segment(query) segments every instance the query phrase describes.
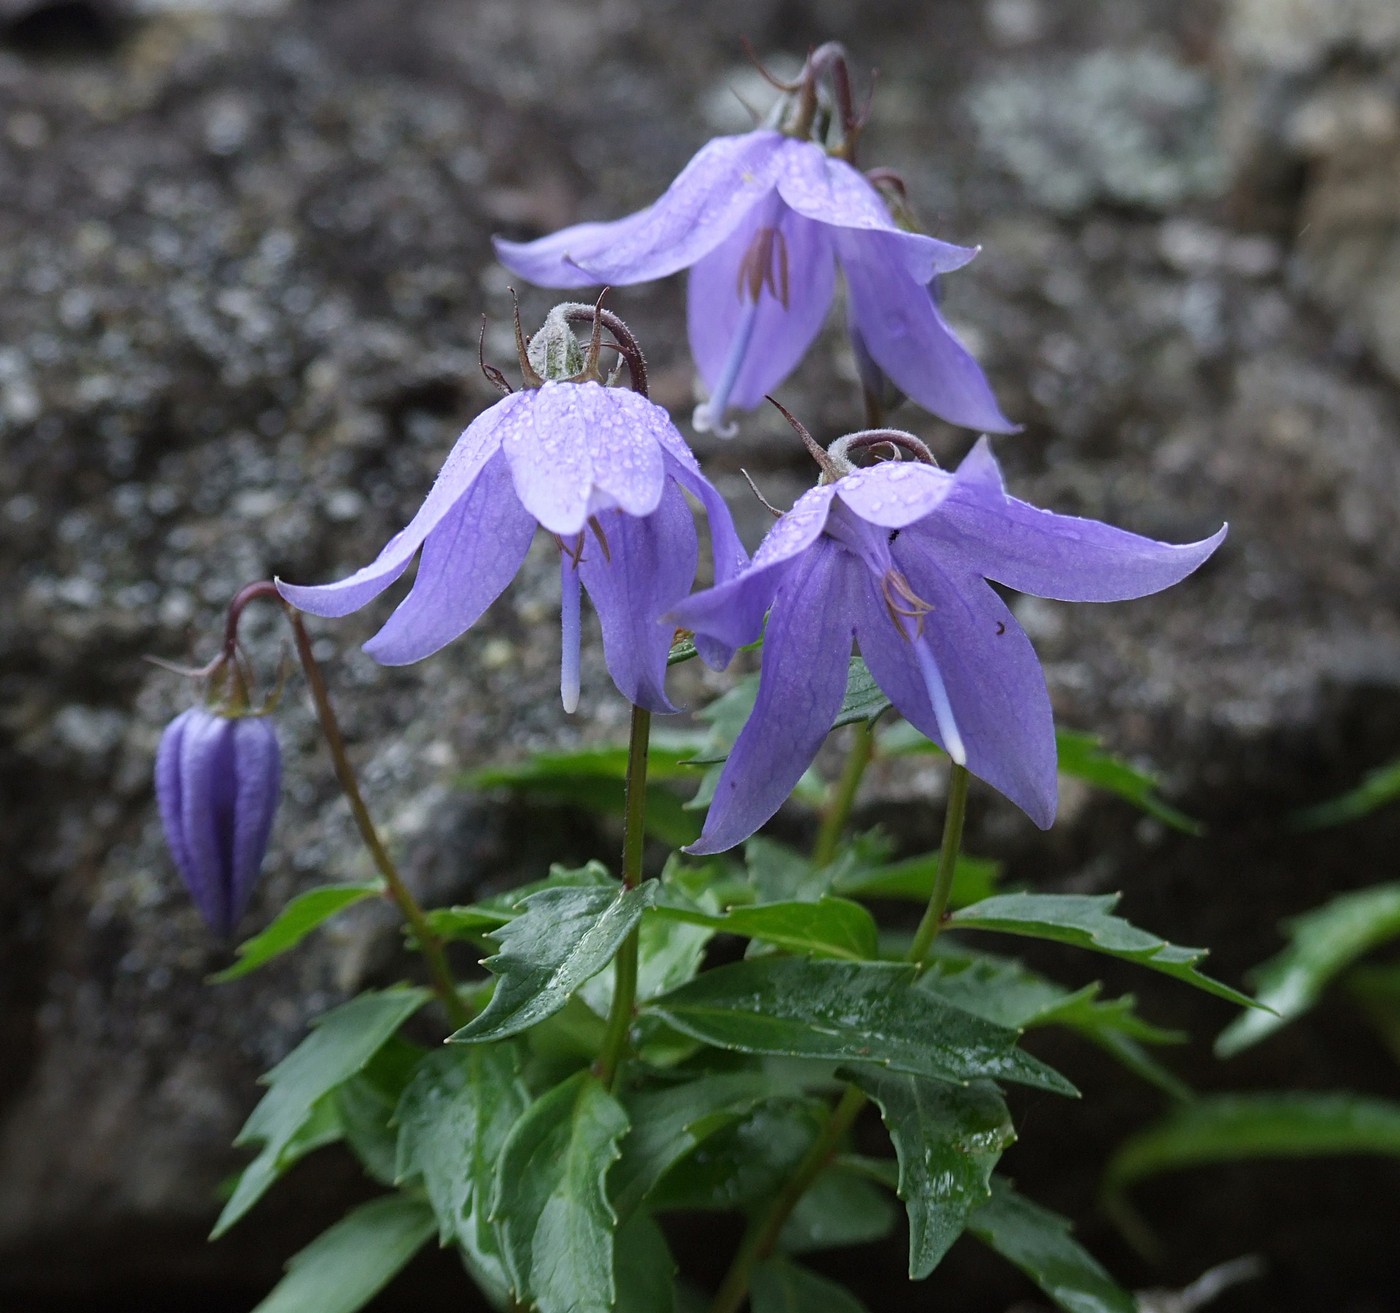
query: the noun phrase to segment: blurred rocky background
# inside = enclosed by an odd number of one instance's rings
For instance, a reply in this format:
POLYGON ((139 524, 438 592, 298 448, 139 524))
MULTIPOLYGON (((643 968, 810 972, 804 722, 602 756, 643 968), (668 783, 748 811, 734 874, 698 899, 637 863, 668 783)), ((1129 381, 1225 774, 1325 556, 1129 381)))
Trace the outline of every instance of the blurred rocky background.
MULTIPOLYGON (((376 909, 352 913, 295 956, 232 986, 201 983, 230 953, 206 936, 162 851, 148 777, 157 735, 190 693, 140 657, 206 658, 235 587, 273 572, 320 581, 364 563, 412 512, 457 431, 493 396, 475 367, 481 313, 488 356, 510 371, 509 296, 487 240, 625 212, 651 199, 708 135, 744 129, 766 90, 740 54, 741 35, 781 62, 832 36, 881 74, 864 163, 899 166, 929 228, 984 253, 946 285, 947 308, 1025 433, 998 446, 1018 493, 1178 541, 1231 521, 1231 538, 1203 573, 1159 599, 1113 607, 1025 606, 1062 720, 1163 771, 1173 800, 1210 826, 1201 840, 1170 835, 1115 801, 1066 788, 1062 822, 1046 837, 996 799, 978 799, 972 844, 1040 888, 1125 889, 1128 915, 1179 942, 1213 945, 1215 971, 1231 982, 1278 946, 1275 923, 1341 889, 1395 877, 1400 808, 1330 835, 1288 834, 1286 813, 1342 789, 1400 750, 1400 12, 1395 0, 923 0, 855 5, 829 0, 534 0, 0 0, 0 1281, 3 1310, 246 1309, 272 1284, 285 1258, 368 1188, 330 1153, 309 1161, 225 1241, 204 1243, 257 1075, 298 1040, 311 1013, 398 970, 396 930, 376 909)), ((453 900, 535 874, 550 856, 608 855, 611 840, 577 815, 535 813, 463 790, 460 772, 491 757, 620 734, 623 718, 593 649, 580 717, 558 711, 550 552, 543 550, 484 625, 421 668, 382 671, 357 652, 376 616, 316 625, 372 804, 425 897, 453 900)), ((1396 1163, 1306 1162, 1182 1173, 1138 1195, 1163 1257, 1140 1259, 1094 1209, 1099 1170, 1116 1140, 1162 1112, 1159 1096, 1069 1043, 1046 1048, 1086 1090, 1082 1106, 1022 1099, 1022 1142, 1004 1162, 1028 1194, 1077 1218, 1081 1236, 1126 1282, 1178 1287, 1212 1264, 1253 1250, 1268 1270, 1214 1305, 1227 1313, 1379 1313, 1400 1308, 1396 1163)), ((1199 1088, 1396 1089, 1396 1073, 1342 1003, 1226 1066, 1208 1048, 1230 1010, 1139 974, 1107 971, 1155 1019, 1193 1031, 1175 1066, 1199 1088)), ((246 929, 259 927, 297 889, 365 870, 294 677, 280 721, 289 781, 273 851, 246 929)), ((742 464, 782 504, 811 478, 780 419, 758 414, 734 444, 702 446, 755 542, 764 525, 737 472, 742 464)), ((1030 1295, 966 1241, 923 1289, 866 1281, 871 1308, 999 1313, 1030 1295)), ((681 284, 674 281, 613 294, 652 356, 658 401, 690 412, 681 284)), ((782 394, 820 435, 859 426, 850 369, 836 328, 782 394)), ((881 770, 863 804, 912 844, 934 833, 921 781, 881 770)), ((379 1310, 470 1307, 452 1263, 429 1257, 380 1298, 379 1310)), ((281 639, 269 614, 250 629, 254 658, 274 669, 281 639)), ((970 437, 900 412, 949 460, 970 437)), ((1066 980, 1099 975, 1099 961, 1047 957, 1066 980)), ((526 291, 526 320, 542 316, 549 294, 526 291)))

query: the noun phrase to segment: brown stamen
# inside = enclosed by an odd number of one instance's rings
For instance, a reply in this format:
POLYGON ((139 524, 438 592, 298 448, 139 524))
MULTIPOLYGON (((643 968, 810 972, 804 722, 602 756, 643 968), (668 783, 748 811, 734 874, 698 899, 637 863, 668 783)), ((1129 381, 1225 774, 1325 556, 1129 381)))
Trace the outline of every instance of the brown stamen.
POLYGON ((737 276, 737 293, 742 300, 745 296, 756 304, 765 287, 787 310, 790 297, 790 276, 787 243, 781 228, 765 226, 756 231, 739 265, 737 276))
MULTIPOLYGON (((588 523, 599 543, 604 555, 605 561, 611 564, 611 554, 605 531, 598 517, 594 515, 589 518, 588 523)), ((581 546, 582 535, 580 535, 580 548, 581 546)))
POLYGON ((905 637, 909 637, 906 629, 900 622, 901 617, 913 620, 915 624, 915 638, 922 635, 925 617, 933 611, 934 607, 914 593, 908 582, 899 570, 891 569, 881 578, 881 589, 887 610, 895 626, 905 637))

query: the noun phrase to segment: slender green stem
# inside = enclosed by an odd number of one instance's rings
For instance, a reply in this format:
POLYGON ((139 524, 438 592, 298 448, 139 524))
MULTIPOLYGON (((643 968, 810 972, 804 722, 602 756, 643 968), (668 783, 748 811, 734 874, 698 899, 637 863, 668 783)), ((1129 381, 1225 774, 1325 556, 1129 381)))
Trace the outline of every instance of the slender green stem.
POLYGON ((842 774, 835 786, 830 801, 823 814, 818 834, 813 847, 812 858, 814 865, 822 867, 831 863, 835 856, 841 836, 849 819, 860 784, 873 755, 874 735, 870 722, 864 721, 856 727, 856 738, 849 751, 842 774))
POLYGON ((311 641, 298 612, 284 603, 284 609, 292 629, 297 650, 338 781, 348 802, 361 837, 385 883, 387 893, 408 925, 424 959, 434 989, 455 1029, 469 1023, 472 1015, 460 998, 440 938, 433 932, 419 903, 403 880, 380 837, 364 801, 346 747, 321 668, 313 653, 311 641))
POLYGON ((969 777, 966 767, 952 764, 943 836, 933 890, 926 910, 913 940, 908 956, 921 972, 926 968, 928 953, 943 925, 962 841, 969 777))
MULTIPOLYGON (((645 832, 646 786, 651 715, 649 711, 634 705, 632 711, 625 788, 622 881, 626 890, 636 888, 641 882, 645 832)), ((614 1085, 628 1044, 635 1006, 638 975, 639 927, 634 927, 623 942, 614 963, 615 976, 613 998, 597 1070, 600 1078, 609 1089, 614 1085)))
POLYGON ((797 1203, 828 1164, 867 1101, 866 1097, 854 1084, 848 1086, 787 1183, 764 1212, 752 1221, 745 1234, 729 1270, 711 1306, 711 1313, 737 1313, 747 1295, 754 1267, 772 1254, 786 1221, 797 1203))

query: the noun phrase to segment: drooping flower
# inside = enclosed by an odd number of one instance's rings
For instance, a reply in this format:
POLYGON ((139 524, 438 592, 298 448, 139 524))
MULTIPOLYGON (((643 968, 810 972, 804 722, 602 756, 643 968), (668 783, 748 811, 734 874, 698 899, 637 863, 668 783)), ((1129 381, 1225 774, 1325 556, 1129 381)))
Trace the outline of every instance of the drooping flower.
POLYGON ((1048 829, 1057 802, 1056 745, 1050 703, 1041 667, 1025 633, 988 581, 1036 596, 1069 601, 1119 601, 1158 592, 1194 571, 1224 538, 1225 528, 1203 541, 1179 546, 1154 541, 1093 520, 1055 514, 1009 496, 987 439, 981 439, 954 474, 924 463, 892 461, 854 470, 843 459, 850 449, 890 441, 923 449, 910 435, 883 431, 853 435, 832 447, 833 469, 774 525, 746 570, 733 580, 690 597, 671 612, 677 622, 733 647, 755 640, 768 613, 757 702, 724 767, 701 837, 689 851, 720 852, 749 836, 780 807, 825 740, 842 700, 853 639, 879 688, 914 726, 1048 829))
POLYGON ((181 876, 205 922, 220 936, 230 937, 246 909, 264 859, 279 798, 281 771, 280 749, 274 726, 260 714, 227 716, 198 705, 177 716, 162 734, 157 754, 155 779, 158 802, 167 844, 181 876))
POLYGON ((565 288, 650 281, 689 268, 688 319, 691 350, 710 397, 695 414, 696 427, 730 435, 729 410, 753 408, 794 370, 819 330, 831 301, 838 264, 846 279, 850 327, 858 358, 863 350, 899 391, 948 421, 983 431, 1006 432, 1016 428, 1001 412, 980 367, 946 324, 933 294, 937 278, 967 264, 978 252, 909 230, 896 220, 877 186, 848 161, 860 126, 847 107, 840 117, 843 131, 834 153, 812 138, 816 81, 839 63, 847 97, 850 91, 840 47, 824 47, 814 54, 778 127, 711 140, 652 206, 613 222, 580 224, 528 243, 495 239, 497 255, 510 270, 542 286, 565 288))
MULTIPOLYGON (((587 591, 601 622, 606 664, 617 687, 632 703, 657 712, 675 711, 663 687, 673 630, 660 618, 691 589, 699 560, 696 527, 683 490, 695 495, 708 515, 716 581, 731 579, 747 560, 724 501, 705 478, 667 414, 635 390, 605 385, 597 375, 598 333, 585 361, 569 323, 584 316, 606 326, 631 354, 636 347, 623 325, 606 311, 573 305, 557 307, 521 356, 529 388, 505 396, 470 424, 452 450, 418 513, 369 565, 340 581, 318 587, 277 583, 283 596, 301 610, 327 617, 343 616, 364 606, 401 576, 422 549, 417 575, 410 592, 364 649, 386 666, 418 662, 466 631, 507 586, 522 564, 538 524, 554 537, 559 547, 562 597, 561 695, 566 711, 576 710, 579 690, 580 588, 587 591)), ((731 654, 719 644, 705 643, 699 652, 710 664, 723 665, 731 654)))

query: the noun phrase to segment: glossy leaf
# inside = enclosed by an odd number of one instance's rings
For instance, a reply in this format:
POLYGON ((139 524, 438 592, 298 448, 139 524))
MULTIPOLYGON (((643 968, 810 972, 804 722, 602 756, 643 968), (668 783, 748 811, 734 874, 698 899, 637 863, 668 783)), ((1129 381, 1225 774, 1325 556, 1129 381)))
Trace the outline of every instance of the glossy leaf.
POLYGON ((432 1210, 421 1200, 395 1194, 360 1206, 313 1241, 289 1262, 287 1274, 253 1313, 353 1313, 369 1302, 407 1263, 431 1236, 434 1228, 432 1210))
POLYGON ((826 1278, 782 1259, 771 1259, 758 1265, 754 1271, 751 1284, 751 1313, 866 1313, 865 1308, 848 1290, 826 1278))
POLYGON ((1017 1194, 1004 1180, 993 1178, 991 1200, 971 1213, 967 1229, 1022 1271, 1065 1313, 1137 1313, 1137 1301, 1114 1282, 1094 1258, 1072 1238, 1068 1221, 1017 1194))
MULTIPOLYGON (((940 855, 935 851, 898 862, 851 870, 837 875, 833 883, 833 891, 855 897, 900 899, 926 904, 932 893, 940 855)), ((948 904, 955 909, 993 897, 1003 869, 999 862, 960 854, 955 863, 953 884, 948 904)))
POLYGON ((383 1186, 392 1186, 396 1181, 397 1132, 392 1123, 400 1097, 424 1055, 424 1049, 395 1035, 379 1051, 362 1070, 334 1090, 331 1094, 346 1141, 370 1177, 383 1186))
POLYGON ((510 1289, 488 1214, 496 1166, 508 1134, 530 1104, 530 1095, 519 1073, 520 1054, 514 1044, 504 1043, 456 1049, 446 1048, 429 1055, 402 1096, 398 1109, 397 1178, 402 1182, 421 1180, 437 1219, 441 1244, 457 1241, 478 1284, 502 1304, 510 1289))
POLYGON ((565 888, 607 888, 615 891, 618 887, 617 879, 599 862, 590 862, 580 868, 568 868, 558 864, 552 866, 546 878, 521 885, 483 899, 473 904, 434 909, 426 913, 430 926, 435 933, 445 940, 466 940, 478 942, 521 915, 524 900, 530 895, 546 889, 565 888))
POLYGON ((888 1235, 896 1223, 899 1211, 887 1191, 871 1182, 865 1175, 838 1164, 821 1173, 795 1205, 779 1236, 778 1248, 786 1253, 798 1254, 873 1242, 888 1235))
POLYGON ((675 1278, 676 1267, 660 1227, 646 1213, 638 1213, 626 1221, 618 1231, 614 1259, 616 1298, 614 1313, 674 1313, 676 1301, 675 1278))
POLYGON ((1055 941, 1114 956, 1166 974, 1222 998, 1248 1007, 1254 1002, 1241 993, 1196 971, 1208 950, 1176 947, 1113 914, 1119 895, 1037 894, 999 895, 954 913, 949 921, 952 928, 991 931, 1055 941))
POLYGON ((1112 1197, 1138 1181, 1163 1172, 1199 1165, 1251 1159, 1360 1154, 1400 1157, 1400 1103, 1360 1097, 1349 1093, 1272 1093, 1207 1097, 1179 1107, 1167 1120, 1128 1140, 1116 1152, 1105 1173, 1105 1192, 1112 1197))
POLYGON ((1284 924, 1291 943, 1282 952, 1251 972, 1251 981, 1257 986, 1257 1002, 1273 1012, 1252 1011, 1237 1018, 1218 1038, 1215 1051, 1222 1057, 1233 1055, 1254 1044, 1311 1009, 1329 983, 1367 952, 1400 936, 1400 883, 1391 883, 1344 894, 1284 924))
POLYGON ((1316 829, 1334 826, 1361 819, 1400 797, 1400 760, 1365 774, 1360 785, 1338 797, 1298 812, 1292 818, 1294 825, 1301 829, 1316 829))
POLYGON ((628 891, 619 886, 594 888, 549 888, 524 898, 520 916, 493 933, 502 950, 482 963, 498 977, 491 999, 482 1013, 449 1038, 457 1043, 498 1039, 518 1033, 558 1011, 581 984, 606 967, 657 892, 653 882, 628 891))
POLYGON ((261 1079, 270 1087, 249 1117, 234 1143, 261 1143, 260 1152, 245 1170, 216 1223, 211 1239, 221 1235, 251 1208, 273 1182, 296 1160, 287 1153, 299 1131, 312 1116, 319 1101, 365 1066, 430 995, 424 989, 396 988, 380 992, 367 992, 317 1018, 305 1040, 261 1079))
POLYGON ((292 898, 267 928, 237 947, 238 960, 231 966, 209 977, 211 982, 220 983, 241 977, 260 967, 273 958, 293 948, 328 919, 352 905, 383 893, 383 883, 375 882, 333 885, 308 890, 292 898))
POLYGON ((822 897, 818 902, 779 902, 737 907, 717 916, 664 905, 653 909, 648 916, 674 920, 764 942, 795 952, 854 961, 875 959, 878 949, 878 929, 872 916, 862 905, 842 898, 822 897))
POLYGON ((965 1229, 969 1212, 990 1198, 991 1174, 1003 1151, 1016 1139, 1007 1106, 994 1086, 981 1081, 962 1087, 863 1065, 854 1069, 853 1079, 879 1107, 899 1160, 898 1192, 908 1211, 910 1234, 909 1274, 912 1280, 926 1278, 965 1229))
POLYGON ((603 1185, 609 1168, 619 1155, 619 1142, 629 1127, 625 1110, 588 1071, 580 1071, 536 1101, 517 1122, 504 1144, 497 1168, 491 1214, 514 1291, 521 1302, 537 1307, 540 1313, 610 1313, 614 1303, 614 1230, 617 1219, 603 1185))
POLYGON ((915 987, 913 967, 888 964, 851 963, 799 958, 759 958, 716 968, 653 1002, 650 1008, 676 1029, 717 1047, 753 1053, 783 1054, 845 1062, 862 1061, 956 1083, 987 1076, 1073 1095, 1075 1089, 1052 1069, 1016 1049, 1017 1032, 992 1025, 915 987))

